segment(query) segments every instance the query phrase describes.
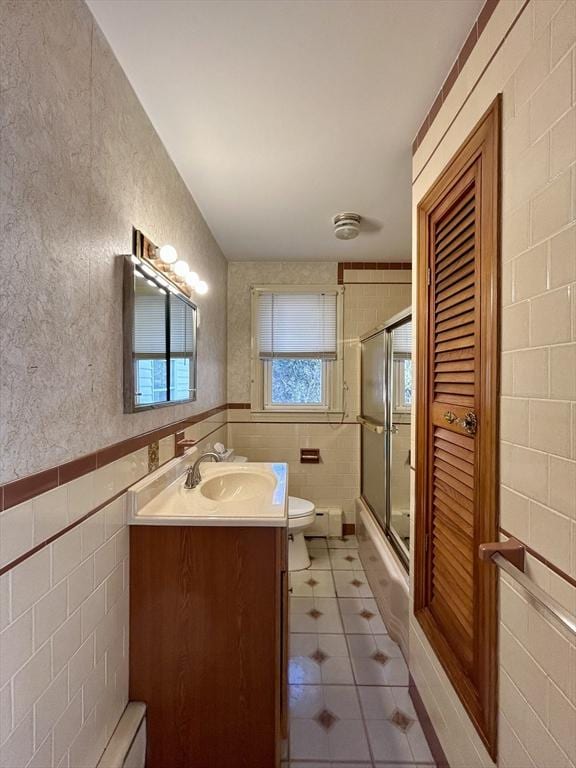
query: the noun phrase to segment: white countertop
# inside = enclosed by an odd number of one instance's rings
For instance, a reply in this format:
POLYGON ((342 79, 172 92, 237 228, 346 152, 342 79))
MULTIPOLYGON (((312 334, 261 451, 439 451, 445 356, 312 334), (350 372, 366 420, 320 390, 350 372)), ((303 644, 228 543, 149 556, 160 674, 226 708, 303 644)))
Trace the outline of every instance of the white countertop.
POLYGON ((288 468, 286 463, 201 463, 200 468, 202 481, 197 488, 189 490, 184 487, 186 464, 190 463, 189 459, 177 466, 178 476, 174 479, 174 468, 170 478, 172 482, 163 488, 155 473, 129 489, 129 525, 211 526, 255 526, 282 527, 288 524, 287 497, 288 468), (202 485, 219 476, 235 474, 242 480, 242 474, 252 474, 270 480, 270 490, 260 496, 245 499, 215 500, 205 497, 201 491, 202 485), (159 492, 150 499, 151 492, 156 486, 159 492))

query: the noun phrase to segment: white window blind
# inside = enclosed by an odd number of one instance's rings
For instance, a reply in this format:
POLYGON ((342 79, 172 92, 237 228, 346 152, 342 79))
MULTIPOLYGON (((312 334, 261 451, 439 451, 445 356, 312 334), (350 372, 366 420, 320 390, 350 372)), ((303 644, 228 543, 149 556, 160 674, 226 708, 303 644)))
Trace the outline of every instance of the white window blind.
POLYGON ((134 329, 133 352, 136 357, 150 359, 166 357, 166 296, 160 293, 157 288, 150 286, 144 278, 137 276, 135 286, 134 329))
POLYGON ((398 326, 393 329, 393 352, 396 353, 410 356, 412 351, 412 323, 410 321, 402 325, 398 326))
POLYGON ((335 361, 337 357, 337 292, 318 293, 274 292, 262 292, 258 294, 256 336, 258 344, 258 354, 261 359, 280 358, 317 358, 335 361))
POLYGON ((193 355, 194 343, 194 335, 195 323, 194 318, 195 310, 189 305, 175 296, 170 295, 170 353, 172 358, 179 357, 190 357, 193 355))

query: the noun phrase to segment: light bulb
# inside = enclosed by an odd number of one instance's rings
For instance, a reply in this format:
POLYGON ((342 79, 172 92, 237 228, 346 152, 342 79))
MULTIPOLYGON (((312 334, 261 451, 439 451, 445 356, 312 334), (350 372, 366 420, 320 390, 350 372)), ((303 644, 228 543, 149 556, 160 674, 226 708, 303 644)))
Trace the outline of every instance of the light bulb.
POLYGON ((174 264, 173 268, 174 272, 180 277, 184 279, 190 270, 188 263, 183 260, 179 260, 174 264))
POLYGON ((198 294, 202 295, 206 294, 208 290, 208 286, 206 282, 204 281, 199 281, 195 287, 195 289, 198 294))
POLYGON ((191 288, 195 288, 199 282, 199 274, 191 270, 185 277, 185 281, 191 288))
POLYGON ((160 258, 164 263, 169 264, 176 262, 178 255, 176 249, 172 245, 166 244, 159 249, 159 254, 160 258))

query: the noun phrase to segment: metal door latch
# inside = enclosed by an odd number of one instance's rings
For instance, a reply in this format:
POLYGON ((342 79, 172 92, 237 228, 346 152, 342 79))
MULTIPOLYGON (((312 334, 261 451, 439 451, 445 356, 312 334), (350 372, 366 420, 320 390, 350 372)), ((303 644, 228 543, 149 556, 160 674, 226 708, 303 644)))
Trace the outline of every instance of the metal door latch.
POLYGON ((444 414, 444 419, 450 424, 455 424, 461 427, 469 434, 474 435, 477 431, 477 418, 475 413, 471 411, 467 412, 462 418, 458 418, 452 411, 446 411, 444 414))

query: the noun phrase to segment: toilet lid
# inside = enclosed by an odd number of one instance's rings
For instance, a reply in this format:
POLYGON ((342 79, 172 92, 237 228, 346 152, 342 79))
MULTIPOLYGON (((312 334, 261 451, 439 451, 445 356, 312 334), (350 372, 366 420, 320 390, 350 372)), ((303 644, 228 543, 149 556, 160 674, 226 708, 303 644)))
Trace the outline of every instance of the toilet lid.
POLYGON ((299 517, 307 515, 314 511, 315 506, 311 501, 296 497, 289 496, 288 503, 288 516, 291 518, 299 517))

